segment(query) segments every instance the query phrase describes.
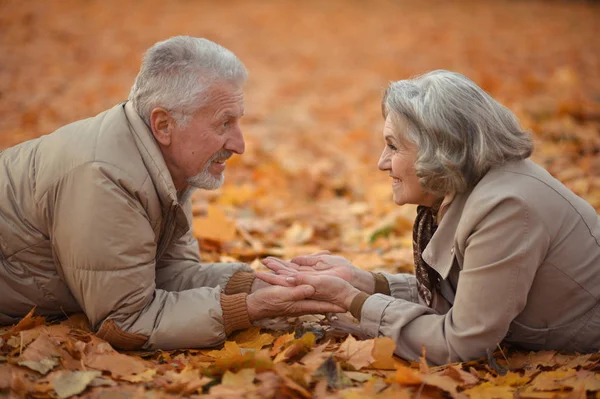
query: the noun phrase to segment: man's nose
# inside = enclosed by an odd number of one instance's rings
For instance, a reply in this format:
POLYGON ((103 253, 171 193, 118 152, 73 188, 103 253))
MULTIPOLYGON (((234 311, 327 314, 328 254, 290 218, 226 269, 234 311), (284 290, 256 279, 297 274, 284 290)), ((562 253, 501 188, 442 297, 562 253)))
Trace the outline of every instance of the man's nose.
POLYGON ((245 143, 241 129, 240 129, 239 125, 232 131, 232 135, 225 145, 225 149, 233 152, 239 155, 243 154, 245 150, 245 143))

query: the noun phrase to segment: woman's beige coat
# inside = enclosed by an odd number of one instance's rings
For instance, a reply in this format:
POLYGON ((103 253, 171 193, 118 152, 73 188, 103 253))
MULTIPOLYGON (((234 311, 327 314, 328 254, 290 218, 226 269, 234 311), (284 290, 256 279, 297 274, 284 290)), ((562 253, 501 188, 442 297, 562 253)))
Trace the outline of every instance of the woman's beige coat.
POLYGON ((36 306, 40 313, 52 315, 84 311, 94 328, 110 327, 105 335, 119 342, 119 329, 129 334, 129 346, 143 345, 148 348, 204 347, 219 344, 226 339, 219 294, 236 271, 252 271, 246 264, 201 264, 197 242, 192 235, 190 202, 182 206, 178 201, 176 191, 166 165, 152 134, 128 102, 91 118, 70 124, 49 135, 10 148, 0 153, 0 324, 12 323, 36 306))
POLYGON ((386 336, 396 339, 398 356, 410 359, 419 358, 424 344, 429 361, 439 364, 455 361, 464 361, 486 355, 486 349, 494 350, 504 340, 532 350, 548 349, 585 352, 598 350, 600 346, 600 218, 591 206, 530 160, 508 163, 490 171, 471 192, 456 196, 423 254, 424 259, 443 277, 441 293, 434 298, 433 309, 419 303, 415 277, 407 274, 387 275, 393 297, 380 294, 369 296, 362 309, 360 325, 362 332, 371 337, 386 336))

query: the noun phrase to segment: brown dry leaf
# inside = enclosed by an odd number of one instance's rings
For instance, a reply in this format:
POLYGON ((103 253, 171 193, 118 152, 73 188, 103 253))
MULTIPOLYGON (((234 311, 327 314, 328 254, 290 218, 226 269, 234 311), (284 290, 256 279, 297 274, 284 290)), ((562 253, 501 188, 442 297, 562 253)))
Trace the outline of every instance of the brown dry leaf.
POLYGON ((233 373, 229 371, 226 371, 222 379, 222 385, 229 386, 247 386, 252 385, 254 380, 256 376, 256 371, 253 369, 243 369, 237 373, 233 373))
POLYGON ((292 368, 288 365, 284 363, 278 363, 275 367, 275 371, 282 380, 285 386, 295 393, 300 396, 306 398, 310 398, 311 396, 310 392, 290 376, 297 375, 292 368))
POLYGON ((272 344, 275 339, 272 335, 267 333, 261 334, 260 328, 256 327, 252 327, 239 333, 235 335, 234 340, 240 348, 248 348, 257 350, 261 349, 265 346, 272 344))
POLYGON ((194 233, 197 238, 203 238, 219 242, 226 242, 235 239, 236 235, 236 227, 235 222, 228 218, 220 207, 213 205, 209 205, 207 215, 206 217, 194 217, 193 224, 194 233))
POLYGON ((41 361, 23 360, 18 362, 18 365, 26 367, 30 369, 38 372, 43 375, 47 374, 59 364, 59 361, 55 358, 50 357, 40 360, 41 361))
POLYGON ((373 352, 375 345, 375 343, 373 339, 362 341, 358 341, 350 334, 342 344, 335 355, 341 361, 353 366, 355 370, 359 370, 364 367, 366 367, 374 362, 373 352))
POLYGON ((460 382, 462 387, 469 387, 474 385, 480 382, 479 378, 471 373, 466 372, 461 369, 457 366, 453 365, 449 365, 441 372, 441 376, 442 375, 448 376, 460 382))
POLYGON ((45 322, 45 318, 42 316, 34 316, 35 307, 14 326, 7 332, 0 336, 2 338, 6 340, 11 336, 15 335, 21 331, 29 330, 43 324, 45 322))
POLYGON ((325 352, 325 350, 330 343, 326 343, 321 345, 317 346, 307 353, 299 362, 305 366, 307 370, 308 374, 313 374, 321 365, 325 360, 332 356, 332 352, 325 352))
POLYGON ((541 351, 539 352, 518 352, 508 358, 508 362, 509 368, 513 370, 518 369, 530 368, 534 368, 539 366, 552 367, 556 365, 556 351, 541 351))
POLYGON ((101 376, 101 371, 80 371, 60 370, 53 373, 49 377, 52 387, 60 398, 67 398, 80 393, 84 391, 91 382, 97 377, 101 376))
POLYGON ((83 359, 84 364, 88 367, 96 370, 107 371, 111 373, 112 377, 118 379, 130 377, 141 374, 148 369, 149 365, 141 359, 131 356, 125 355, 114 351, 107 353, 99 353, 93 352, 85 355, 83 359))

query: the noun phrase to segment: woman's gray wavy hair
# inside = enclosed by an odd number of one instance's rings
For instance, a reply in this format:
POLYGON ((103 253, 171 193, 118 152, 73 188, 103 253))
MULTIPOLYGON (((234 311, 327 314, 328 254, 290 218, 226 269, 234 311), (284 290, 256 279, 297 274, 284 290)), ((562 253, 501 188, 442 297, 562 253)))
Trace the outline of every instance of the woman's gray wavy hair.
POLYGON ((150 124, 150 114, 154 108, 161 107, 171 112, 180 126, 185 126, 192 114, 210 101, 208 94, 212 84, 220 82, 230 82, 241 87, 247 78, 247 70, 241 61, 229 50, 207 39, 184 36, 175 36, 164 41, 158 42, 146 51, 140 71, 130 92, 129 99, 137 112, 148 125, 150 124))
POLYGON ((382 102, 383 117, 401 118, 407 122, 408 128, 406 132, 399 132, 395 129, 396 133, 416 145, 417 151, 415 171, 422 187, 427 191, 442 197, 447 194, 464 192, 474 187, 490 168, 510 161, 523 159, 529 157, 534 149, 530 133, 522 130, 516 117, 509 109, 499 103, 473 82, 461 74, 442 70, 436 70, 412 79, 393 82, 385 91, 382 102))

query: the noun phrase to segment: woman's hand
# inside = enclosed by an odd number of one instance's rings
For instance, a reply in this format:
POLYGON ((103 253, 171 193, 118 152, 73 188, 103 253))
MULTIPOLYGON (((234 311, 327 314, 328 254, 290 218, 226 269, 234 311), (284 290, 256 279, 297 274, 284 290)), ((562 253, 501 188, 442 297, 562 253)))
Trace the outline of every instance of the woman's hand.
POLYGON ((339 256, 330 255, 328 251, 322 251, 311 255, 295 257, 289 262, 273 257, 266 258, 262 262, 265 266, 280 275, 290 276, 294 277, 299 273, 323 276, 324 275, 337 277, 349 283, 358 289, 368 294, 374 294, 375 281, 372 274, 356 267, 343 257, 339 256))
MULTIPOLYGON (((270 317, 285 316, 294 316, 308 314, 340 313, 346 311, 343 307, 330 303, 312 299, 308 299, 315 295, 315 289, 310 285, 295 284, 295 282, 288 281, 287 283, 292 286, 283 287, 277 285, 259 289, 246 297, 246 302, 249 320, 254 321, 270 317)), ((257 273, 257 274, 272 275, 268 273, 257 273)))
MULTIPOLYGON (((315 300, 336 305, 342 309, 341 312, 347 311, 350 307, 353 299, 360 291, 349 283, 338 277, 326 275, 318 275, 307 273, 296 273, 295 275, 286 277, 284 284, 296 286, 295 288, 309 286, 315 291, 309 296, 315 300)), ((255 277, 274 285, 281 284, 283 280, 278 276, 270 273, 258 272, 255 277)), ((288 287, 283 289, 294 289, 288 287)))

